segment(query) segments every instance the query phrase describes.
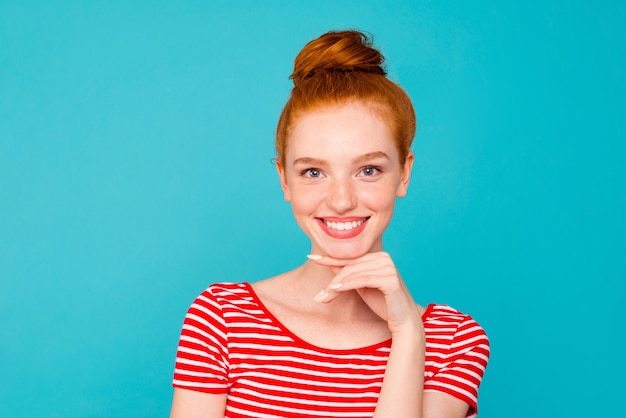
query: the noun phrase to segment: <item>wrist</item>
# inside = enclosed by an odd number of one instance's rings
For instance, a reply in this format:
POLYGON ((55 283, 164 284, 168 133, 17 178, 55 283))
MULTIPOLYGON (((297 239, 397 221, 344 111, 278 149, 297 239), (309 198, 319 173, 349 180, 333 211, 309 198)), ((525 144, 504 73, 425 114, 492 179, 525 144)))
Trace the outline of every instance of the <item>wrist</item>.
POLYGON ((392 344, 397 345, 405 343, 412 347, 425 347, 425 334, 423 324, 420 318, 419 322, 410 321, 410 322, 403 324, 392 331, 392 344))

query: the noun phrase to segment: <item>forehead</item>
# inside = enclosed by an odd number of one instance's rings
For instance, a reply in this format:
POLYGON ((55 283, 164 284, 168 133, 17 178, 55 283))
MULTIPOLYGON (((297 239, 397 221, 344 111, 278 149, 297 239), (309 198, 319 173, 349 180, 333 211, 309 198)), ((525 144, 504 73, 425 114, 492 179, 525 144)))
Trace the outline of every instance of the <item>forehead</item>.
POLYGON ((295 120, 290 130, 286 154, 287 159, 292 159, 321 154, 340 155, 346 157, 372 152, 381 151, 392 157, 397 156, 397 151, 391 131, 380 115, 379 111, 372 106, 358 102, 351 102, 344 104, 320 107, 300 114, 295 120))

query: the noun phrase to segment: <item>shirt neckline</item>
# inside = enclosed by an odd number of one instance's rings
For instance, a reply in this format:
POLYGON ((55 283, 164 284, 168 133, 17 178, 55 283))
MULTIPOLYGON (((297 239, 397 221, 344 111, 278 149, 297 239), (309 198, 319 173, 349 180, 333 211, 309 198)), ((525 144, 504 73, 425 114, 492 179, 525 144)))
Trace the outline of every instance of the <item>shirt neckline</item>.
MULTIPOLYGON (((242 282, 243 285, 255 302, 267 317, 287 335, 300 345, 305 346, 319 352, 323 352, 337 354, 352 354, 377 351, 382 348, 390 348, 392 339, 390 338, 367 346, 347 349, 336 349, 321 347, 306 341, 294 333, 279 320, 274 315, 265 305, 258 296, 249 282, 242 282)), ((425 321, 430 314, 435 305, 434 303, 427 304, 427 306, 422 315, 422 321, 425 321)))

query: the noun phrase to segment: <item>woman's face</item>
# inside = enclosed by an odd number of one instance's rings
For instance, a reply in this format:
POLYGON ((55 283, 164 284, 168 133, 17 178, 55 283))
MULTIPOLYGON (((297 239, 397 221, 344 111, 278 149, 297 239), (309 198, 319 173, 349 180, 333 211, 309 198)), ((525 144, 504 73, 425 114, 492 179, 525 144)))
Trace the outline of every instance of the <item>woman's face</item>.
POLYGON ((296 119, 288 139, 284 166, 277 164, 285 199, 291 203, 294 215, 299 225, 312 241, 312 253, 343 259, 353 259, 368 253, 382 250, 382 235, 392 217, 396 197, 405 196, 408 187, 414 155, 410 152, 404 164, 399 163, 397 147, 389 129, 380 117, 361 102, 351 102, 343 105, 326 107, 305 113, 296 119))

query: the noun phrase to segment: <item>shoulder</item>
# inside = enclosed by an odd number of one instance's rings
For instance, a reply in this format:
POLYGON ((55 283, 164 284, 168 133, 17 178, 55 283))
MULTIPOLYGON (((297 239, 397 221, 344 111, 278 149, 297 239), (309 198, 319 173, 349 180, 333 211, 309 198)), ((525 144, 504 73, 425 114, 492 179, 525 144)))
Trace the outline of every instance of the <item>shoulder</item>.
POLYGON ((247 282, 217 282, 209 285, 204 292, 207 292, 213 294, 218 294, 222 292, 234 292, 236 293, 242 290, 247 288, 247 282))
POLYGON ((430 322, 434 323, 441 322, 445 322, 451 324, 455 324, 470 321, 477 323, 471 316, 456 309, 448 305, 444 304, 430 303, 425 309, 423 317, 425 322, 430 322))
POLYGON ((250 298, 250 285, 247 283, 220 282, 212 284, 199 294, 194 302, 205 300, 209 300, 215 302, 219 301, 221 302, 230 300, 245 299, 250 298))
POLYGON ((426 307, 425 318, 431 320, 451 320, 449 321, 461 320, 469 315, 465 314, 454 308, 448 305, 444 304, 431 303, 426 307))
POLYGON ((429 304, 423 317, 426 336, 448 341, 455 346, 459 344, 463 345, 482 346, 488 356, 489 348, 489 341, 486 333, 482 326, 472 317, 448 305, 442 304, 429 304))
POLYGON ((424 317, 424 326, 426 337, 426 354, 424 392, 443 392, 465 402, 471 407, 467 416, 476 416, 478 401, 478 390, 489 360, 490 352, 489 340, 483 328, 469 315, 463 313, 447 305, 439 304, 430 304, 424 317))
POLYGON ((233 307, 239 306, 243 306, 250 303, 253 299, 250 289, 250 285, 246 283, 239 283, 221 282, 212 284, 196 297, 188 311, 191 312, 201 312, 207 314, 212 313, 216 314, 233 307))

